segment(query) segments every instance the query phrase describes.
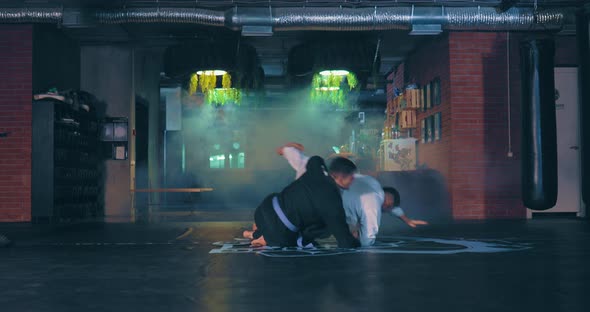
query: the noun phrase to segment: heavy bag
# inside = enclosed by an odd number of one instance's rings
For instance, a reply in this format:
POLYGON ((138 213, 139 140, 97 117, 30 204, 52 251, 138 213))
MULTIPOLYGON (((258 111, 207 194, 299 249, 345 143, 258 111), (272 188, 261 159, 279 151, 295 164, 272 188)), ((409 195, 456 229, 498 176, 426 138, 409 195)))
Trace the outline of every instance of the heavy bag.
MULTIPOLYGON (((586 207, 590 206, 590 124, 589 120, 590 116, 590 4, 586 4, 585 8, 577 17, 577 29, 579 70, 579 94, 580 112, 581 142, 582 196, 586 207)), ((590 214, 586 213, 587 216, 590 220, 590 214)))
POLYGON ((554 56, 555 48, 553 40, 543 39, 533 39, 522 43, 521 49, 522 137, 522 193, 524 205, 532 210, 546 210, 555 206, 557 199, 557 151, 554 72, 554 56))

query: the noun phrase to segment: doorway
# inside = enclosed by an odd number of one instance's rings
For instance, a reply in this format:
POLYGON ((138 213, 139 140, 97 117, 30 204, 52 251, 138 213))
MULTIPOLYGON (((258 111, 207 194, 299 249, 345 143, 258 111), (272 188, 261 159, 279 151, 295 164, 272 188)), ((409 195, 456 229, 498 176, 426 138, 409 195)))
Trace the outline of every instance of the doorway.
POLYGON ((579 120, 578 79, 578 71, 577 67, 556 67, 555 72, 556 120, 557 136, 558 166, 558 196, 556 206, 550 209, 542 212, 528 210, 529 217, 539 214, 547 214, 581 216, 582 209, 581 196, 581 172, 579 120))

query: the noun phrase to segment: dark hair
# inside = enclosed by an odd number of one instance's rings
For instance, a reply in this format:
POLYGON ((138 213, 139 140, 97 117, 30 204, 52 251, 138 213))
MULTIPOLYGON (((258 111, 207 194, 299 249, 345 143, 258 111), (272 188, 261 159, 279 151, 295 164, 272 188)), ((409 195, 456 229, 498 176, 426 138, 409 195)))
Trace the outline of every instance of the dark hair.
POLYGON ((336 173, 349 175, 355 173, 357 169, 356 165, 350 160, 346 158, 342 157, 335 157, 331 162, 329 168, 330 173, 336 173))
POLYGON ((401 199, 399 193, 395 188, 391 187, 383 187, 384 192, 386 193, 390 193, 394 198, 394 207, 399 207, 401 204, 401 199))

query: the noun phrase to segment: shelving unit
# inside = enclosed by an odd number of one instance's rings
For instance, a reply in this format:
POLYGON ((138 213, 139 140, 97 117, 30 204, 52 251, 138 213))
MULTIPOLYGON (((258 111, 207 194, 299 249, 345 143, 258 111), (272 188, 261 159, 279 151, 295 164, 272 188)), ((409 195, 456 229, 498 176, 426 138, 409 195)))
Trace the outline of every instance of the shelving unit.
POLYGON ((387 101, 387 118, 384 127, 384 139, 393 139, 392 129, 405 130, 417 128, 417 110, 421 108, 423 101, 423 90, 419 89, 406 89, 404 93, 387 101))
POLYGON ((34 222, 65 222, 79 220, 95 219, 103 215, 102 188, 101 160, 99 150, 99 122, 94 111, 76 110, 69 104, 58 100, 45 99, 33 102, 33 136, 32 159, 32 214, 34 222))
POLYGON ((411 131, 417 127, 417 111, 423 106, 423 97, 424 91, 421 89, 408 89, 404 89, 404 93, 396 97, 388 98, 386 113, 382 138, 378 154, 379 162, 378 171, 403 171, 414 170, 416 167, 416 140, 413 136, 411 131))

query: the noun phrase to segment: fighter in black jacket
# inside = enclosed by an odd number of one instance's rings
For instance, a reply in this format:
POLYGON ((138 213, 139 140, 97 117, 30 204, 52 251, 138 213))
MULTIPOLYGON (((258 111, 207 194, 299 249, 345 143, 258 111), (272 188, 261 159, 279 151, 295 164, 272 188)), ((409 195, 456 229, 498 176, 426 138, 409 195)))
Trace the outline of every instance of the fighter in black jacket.
MULTIPOLYGON (((291 163, 295 161, 299 163, 301 167, 298 171, 298 178, 279 193, 267 196, 255 211, 255 228, 253 232, 245 231, 244 236, 253 239, 252 244, 256 246, 266 245, 287 247, 291 246, 312 247, 315 239, 325 237, 331 234, 337 239, 339 248, 354 248, 360 246, 359 241, 353 237, 347 224, 340 191, 349 187, 353 180, 356 167, 352 161, 344 158, 338 158, 332 161, 329 172, 322 158, 318 156, 301 159, 290 159, 286 154, 285 156, 291 163)), ((279 154, 288 153, 290 149, 304 149, 300 144, 290 143, 277 150, 279 154)))

